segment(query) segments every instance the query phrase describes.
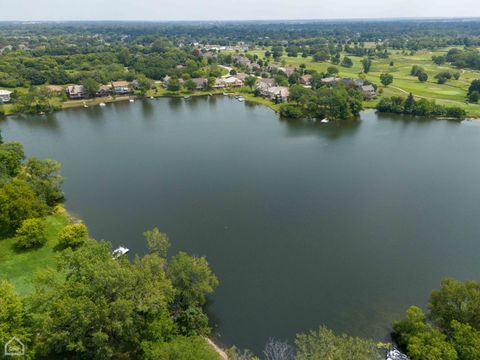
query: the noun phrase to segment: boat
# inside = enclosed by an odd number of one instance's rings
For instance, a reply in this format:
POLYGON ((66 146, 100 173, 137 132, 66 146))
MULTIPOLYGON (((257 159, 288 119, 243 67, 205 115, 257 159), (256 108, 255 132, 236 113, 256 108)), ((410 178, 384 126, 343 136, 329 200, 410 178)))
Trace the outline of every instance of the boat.
POLYGON ((112 252, 113 257, 116 258, 117 258, 126 254, 129 252, 129 249, 125 247, 121 246, 120 246, 112 252))
POLYGON ((99 104, 100 107, 105 107, 106 105, 106 104, 102 102, 100 103, 99 104))
POLYGON ((186 100, 190 99, 190 96, 189 96, 185 95, 187 96, 182 97, 186 100))
POLYGON ((150 99, 154 99, 154 96, 150 96, 150 99))
POLYGON ((136 100, 133 99, 129 99, 129 102, 132 103, 136 100))
POLYGON ((223 91, 223 96, 228 96, 228 93, 224 92, 223 91))
POLYGON ((330 121, 326 118, 323 119, 319 122, 323 123, 327 123, 330 121))
POLYGON ((241 96, 237 97, 237 100, 241 102, 244 102, 245 101, 245 97, 241 96))

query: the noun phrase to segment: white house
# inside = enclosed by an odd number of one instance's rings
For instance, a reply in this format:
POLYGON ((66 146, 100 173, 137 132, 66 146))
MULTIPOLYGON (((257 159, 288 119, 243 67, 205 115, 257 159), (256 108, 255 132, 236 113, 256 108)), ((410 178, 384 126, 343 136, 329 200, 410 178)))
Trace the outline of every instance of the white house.
POLYGON ((112 81, 112 86, 116 94, 125 94, 129 93, 129 83, 125 81, 114 81, 113 83, 112 81))
POLYGON ((11 96, 12 92, 7 90, 0 90, 0 103, 6 103, 11 101, 11 96))
POLYGON ((25 354, 25 347, 23 343, 16 337, 12 337, 4 346, 4 356, 24 356, 25 354))

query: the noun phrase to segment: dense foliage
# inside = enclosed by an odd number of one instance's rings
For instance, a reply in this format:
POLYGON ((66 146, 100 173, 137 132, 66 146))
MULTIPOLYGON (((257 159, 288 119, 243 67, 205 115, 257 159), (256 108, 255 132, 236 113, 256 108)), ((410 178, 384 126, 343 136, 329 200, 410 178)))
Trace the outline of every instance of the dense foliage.
POLYGON ((465 118, 466 114, 465 110, 458 107, 448 107, 436 104, 435 102, 424 99, 415 100, 412 94, 411 94, 406 98, 395 96, 389 98, 385 97, 380 100, 377 106, 377 110, 380 112, 384 112, 429 117, 443 117, 459 119, 465 118))

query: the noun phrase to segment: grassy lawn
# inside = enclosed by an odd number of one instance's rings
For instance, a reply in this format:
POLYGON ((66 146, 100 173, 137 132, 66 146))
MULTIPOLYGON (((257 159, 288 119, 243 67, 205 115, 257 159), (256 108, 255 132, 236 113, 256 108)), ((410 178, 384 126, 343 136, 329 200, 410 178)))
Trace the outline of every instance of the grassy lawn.
POLYGON ((64 215, 53 215, 46 218, 48 233, 48 241, 43 247, 25 252, 18 252, 14 250, 14 238, 0 239, 0 279, 6 279, 13 283, 20 294, 27 294, 33 290, 33 286, 31 282, 32 276, 36 271, 48 267, 55 267, 55 253, 54 248, 57 244, 57 237, 58 233, 63 227, 69 223, 69 219, 64 215))
MULTIPOLYGON (((450 49, 446 48, 438 51, 419 51, 412 55, 404 54, 400 51, 392 50, 389 59, 373 59, 370 72, 365 76, 368 80, 380 86, 380 73, 389 72, 394 76, 394 81, 389 87, 384 89, 382 96, 400 95, 405 96, 411 92, 418 98, 433 100, 442 105, 459 106, 465 109, 471 117, 480 117, 480 104, 469 104, 465 102, 467 91, 472 80, 480 78, 480 71, 455 69, 447 64, 439 66, 433 63, 431 59, 432 55, 443 55, 450 49), (461 76, 459 80, 450 80, 445 84, 437 84, 434 76, 441 71, 460 72, 461 76), (413 65, 418 65, 424 68, 429 77, 428 81, 424 83, 420 82, 417 78, 410 75, 410 71, 413 65), (390 66, 392 60, 394 65, 390 66)), ((327 62, 314 62, 311 57, 304 58, 300 56, 295 58, 284 56, 279 60, 289 66, 299 67, 302 63, 309 69, 325 72, 332 64, 327 62)), ((351 69, 336 65, 340 72, 339 76, 358 78, 362 70, 361 61, 363 57, 349 56, 353 62, 351 69)), ((252 54, 257 54, 260 58, 264 58, 264 50, 256 49, 248 52, 252 54)), ((365 102, 365 107, 374 107, 374 102, 365 102)))

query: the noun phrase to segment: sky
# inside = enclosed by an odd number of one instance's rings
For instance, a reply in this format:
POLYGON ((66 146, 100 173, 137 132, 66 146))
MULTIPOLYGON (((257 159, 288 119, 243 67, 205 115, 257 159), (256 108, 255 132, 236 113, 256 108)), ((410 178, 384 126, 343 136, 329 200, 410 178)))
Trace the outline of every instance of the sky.
POLYGON ((64 21, 69 20, 140 20, 159 21, 182 20, 233 20, 330 19, 426 17, 480 17, 479 0, 319 0, 158 0, 0 0, 0 21, 11 20, 29 21, 44 20, 64 21))

